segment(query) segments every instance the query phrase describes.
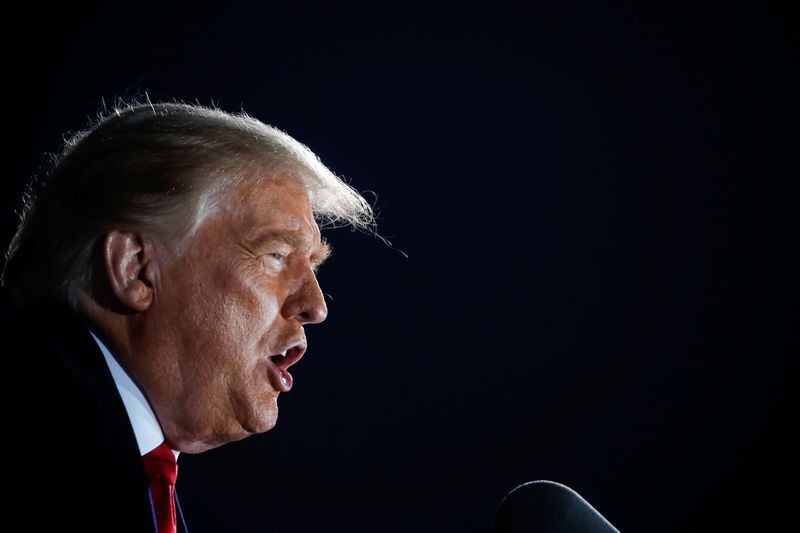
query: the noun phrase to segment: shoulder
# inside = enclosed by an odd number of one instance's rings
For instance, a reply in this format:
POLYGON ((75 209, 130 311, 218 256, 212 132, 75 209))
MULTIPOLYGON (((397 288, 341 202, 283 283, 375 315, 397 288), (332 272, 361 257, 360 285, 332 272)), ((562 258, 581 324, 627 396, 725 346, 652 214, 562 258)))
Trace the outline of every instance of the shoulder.
POLYGON ((10 438, 15 457, 23 458, 11 467, 21 469, 16 475, 29 480, 43 507, 74 517, 76 525, 85 518, 85 504, 93 499, 98 502, 113 516, 130 516, 133 523, 150 519, 146 483, 135 438, 122 403, 102 354, 81 318, 66 306, 57 302, 43 300, 23 308, 15 304, 5 291, 0 292, 0 321, 5 357, 14 377, 4 391, 8 395, 4 400, 14 414, 10 438))

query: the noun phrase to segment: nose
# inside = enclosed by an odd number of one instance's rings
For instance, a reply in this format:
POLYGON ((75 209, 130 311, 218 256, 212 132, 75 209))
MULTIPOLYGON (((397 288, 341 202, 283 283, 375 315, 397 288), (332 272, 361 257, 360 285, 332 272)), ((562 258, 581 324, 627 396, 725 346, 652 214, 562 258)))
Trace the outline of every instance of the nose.
POLYGON ((297 320, 300 324, 314 324, 322 322, 326 319, 328 312, 324 297, 318 282, 315 276, 311 273, 300 286, 286 301, 284 307, 284 318, 291 319, 297 320))

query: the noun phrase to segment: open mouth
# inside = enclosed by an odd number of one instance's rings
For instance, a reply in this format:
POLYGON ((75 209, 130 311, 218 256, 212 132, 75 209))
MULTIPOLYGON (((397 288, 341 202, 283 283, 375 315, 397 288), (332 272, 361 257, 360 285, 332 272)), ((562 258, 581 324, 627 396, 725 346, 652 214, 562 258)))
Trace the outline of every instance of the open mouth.
POLYGON ((269 374, 271 383, 274 388, 281 392, 287 392, 292 388, 293 382, 293 376, 288 372, 288 368, 301 359, 305 351, 305 346, 297 345, 277 354, 272 355, 268 357, 269 365, 269 374))

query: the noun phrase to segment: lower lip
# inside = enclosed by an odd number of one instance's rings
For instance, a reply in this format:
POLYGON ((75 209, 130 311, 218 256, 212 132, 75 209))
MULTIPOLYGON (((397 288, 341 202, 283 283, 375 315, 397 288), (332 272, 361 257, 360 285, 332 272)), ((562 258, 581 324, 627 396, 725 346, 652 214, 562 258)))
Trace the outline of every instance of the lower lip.
POLYGON ((281 392, 288 392, 292 387, 293 379, 290 373, 276 365, 271 359, 268 359, 269 372, 270 382, 275 389, 281 392))

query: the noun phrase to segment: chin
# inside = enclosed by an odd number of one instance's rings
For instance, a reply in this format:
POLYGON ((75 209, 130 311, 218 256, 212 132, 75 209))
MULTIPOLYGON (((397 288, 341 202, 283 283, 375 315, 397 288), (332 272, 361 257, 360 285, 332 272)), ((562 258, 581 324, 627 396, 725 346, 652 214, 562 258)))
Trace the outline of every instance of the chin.
POLYGON ((232 428, 228 431, 202 436, 196 435, 192 438, 173 439, 167 438, 170 445, 175 449, 183 453, 196 454, 201 453, 234 442, 242 440, 254 434, 263 433, 270 430, 276 425, 277 419, 277 411, 273 410, 271 415, 263 418, 263 419, 251 420, 246 424, 236 424, 236 429, 232 428))
POLYGON ((246 426, 241 426, 235 431, 231 431, 221 435, 219 434, 207 436, 189 441, 185 440, 180 442, 172 447, 183 453, 195 454, 204 452, 231 443, 242 440, 254 434, 266 432, 274 427, 277 416, 272 420, 256 424, 249 424, 246 426))
POLYGON ((277 425, 278 413, 278 409, 274 405, 269 408, 264 410, 264 412, 259 414, 262 416, 255 417, 248 424, 243 426, 243 428, 248 434, 255 434, 267 432, 277 425))
POLYGON ((276 425, 278 417, 278 408, 276 398, 272 398, 260 406, 251 404, 250 409, 246 409, 220 420, 216 428, 206 426, 190 428, 184 427, 181 431, 174 427, 170 432, 165 427, 165 432, 168 441, 173 448, 181 452, 190 453, 200 453, 234 442, 242 440, 251 435, 267 432, 276 425))
POLYGON ((248 435, 243 433, 241 436, 225 435, 195 435, 191 437, 186 437, 179 439, 167 437, 167 441, 173 449, 182 453, 197 454, 213 449, 233 441, 242 439, 248 435))

